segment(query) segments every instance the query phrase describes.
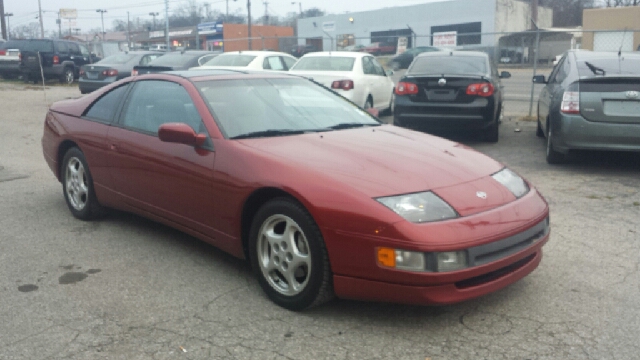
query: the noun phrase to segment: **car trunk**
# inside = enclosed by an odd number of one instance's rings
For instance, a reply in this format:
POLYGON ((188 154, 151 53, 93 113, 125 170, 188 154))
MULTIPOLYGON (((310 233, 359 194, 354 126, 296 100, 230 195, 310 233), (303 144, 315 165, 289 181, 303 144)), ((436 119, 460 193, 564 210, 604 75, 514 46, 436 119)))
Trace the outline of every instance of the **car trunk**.
POLYGON ((408 76, 402 80, 418 84, 418 94, 410 96, 411 101, 416 102, 435 102, 440 103, 444 102, 459 103, 472 103, 478 96, 466 95, 467 88, 470 84, 487 82, 480 76, 466 75, 462 76, 448 75, 428 75, 426 76, 408 76), (444 84, 441 79, 445 80, 444 84))
POLYGON ((580 99, 580 111, 582 116, 589 121, 602 122, 632 124, 640 124, 640 77, 622 76, 609 76, 585 79, 581 79, 579 83, 580 99))
POLYGON ((93 65, 91 66, 86 66, 84 67, 84 71, 85 73, 83 77, 89 80, 102 80, 108 77, 104 73, 103 75, 103 71, 111 69, 113 69, 113 67, 107 66, 101 66, 93 65))

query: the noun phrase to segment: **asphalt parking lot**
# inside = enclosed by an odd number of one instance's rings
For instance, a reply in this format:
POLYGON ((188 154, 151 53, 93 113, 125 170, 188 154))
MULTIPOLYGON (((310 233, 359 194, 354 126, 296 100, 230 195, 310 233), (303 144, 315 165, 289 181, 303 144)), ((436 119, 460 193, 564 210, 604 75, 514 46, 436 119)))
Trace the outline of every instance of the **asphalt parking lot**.
POLYGON ((451 306, 423 307, 338 300, 298 314, 281 309, 266 298, 245 263, 173 229, 129 214, 113 213, 99 222, 82 222, 70 216, 60 187, 43 160, 40 142, 47 103, 80 95, 77 86, 48 86, 48 90, 15 82, 0 82, 0 302, 0 359, 474 359, 636 359, 640 350, 640 217, 640 155, 627 153, 579 153, 567 165, 551 166, 544 161, 544 142, 535 136, 535 122, 520 122, 516 112, 505 112, 498 144, 488 144, 467 136, 453 138, 508 165, 538 187, 550 204, 552 230, 540 267, 524 279, 500 291, 475 300, 451 306))

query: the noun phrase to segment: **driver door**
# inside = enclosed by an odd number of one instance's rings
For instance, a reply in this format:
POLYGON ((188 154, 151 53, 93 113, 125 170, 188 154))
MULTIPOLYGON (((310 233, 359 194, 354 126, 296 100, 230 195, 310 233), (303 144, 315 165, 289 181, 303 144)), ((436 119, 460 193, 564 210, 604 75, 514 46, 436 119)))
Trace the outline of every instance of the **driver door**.
POLYGON ((147 80, 136 82, 125 103, 117 124, 108 131, 107 144, 110 150, 109 166, 111 170, 114 189, 123 196, 125 203, 132 208, 170 220, 209 236, 213 236, 213 216, 215 204, 212 192, 212 178, 215 155, 210 137, 204 146, 197 148, 183 144, 163 142, 158 137, 157 132, 160 125, 175 122, 185 123, 192 127, 196 133, 208 134, 199 114, 188 92, 180 85, 171 81, 147 80))

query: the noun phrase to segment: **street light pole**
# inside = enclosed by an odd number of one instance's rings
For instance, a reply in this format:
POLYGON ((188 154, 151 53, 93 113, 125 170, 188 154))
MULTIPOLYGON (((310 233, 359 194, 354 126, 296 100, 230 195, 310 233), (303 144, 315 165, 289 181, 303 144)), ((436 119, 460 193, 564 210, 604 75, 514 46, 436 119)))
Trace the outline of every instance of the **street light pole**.
POLYGON ((105 41, 105 34, 104 23, 104 19, 103 17, 105 12, 107 12, 107 10, 103 9, 98 9, 95 11, 101 14, 102 28, 102 40, 105 41))
POLYGON ((149 15, 151 15, 153 18, 153 29, 155 32, 156 28, 156 16, 160 15, 159 14, 158 12, 150 12, 149 15))
POLYGON ((248 20, 248 44, 249 50, 252 50, 251 29, 251 1, 249 0, 247 0, 248 20))
POLYGON ((44 38, 44 30, 42 13, 41 4, 41 0, 38 0, 39 14, 39 20, 41 31, 41 38, 44 38))
POLYGON ((5 13, 4 15, 7 19, 7 35, 6 40, 10 40, 10 24, 9 17, 13 16, 13 13, 5 13))
POLYGON ((170 51, 171 49, 170 45, 169 26, 169 5, 168 1, 170 0, 165 0, 165 35, 166 47, 166 51, 170 51))

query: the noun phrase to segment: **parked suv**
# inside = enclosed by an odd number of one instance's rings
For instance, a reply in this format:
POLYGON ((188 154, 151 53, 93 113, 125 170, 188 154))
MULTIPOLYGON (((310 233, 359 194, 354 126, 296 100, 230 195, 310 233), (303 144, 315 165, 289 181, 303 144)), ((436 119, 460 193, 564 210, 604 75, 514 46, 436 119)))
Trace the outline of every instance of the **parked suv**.
POLYGON ((43 74, 45 79, 57 78, 62 83, 71 84, 78 76, 80 67, 85 64, 94 63, 100 59, 91 54, 85 46, 76 42, 53 39, 34 39, 32 40, 24 40, 26 43, 21 50, 21 59, 20 68, 25 81, 36 81, 42 78, 41 74, 43 74), (39 66, 42 65, 42 73, 39 66))

